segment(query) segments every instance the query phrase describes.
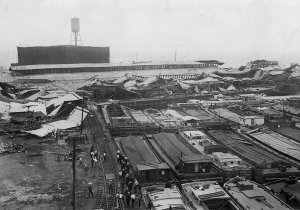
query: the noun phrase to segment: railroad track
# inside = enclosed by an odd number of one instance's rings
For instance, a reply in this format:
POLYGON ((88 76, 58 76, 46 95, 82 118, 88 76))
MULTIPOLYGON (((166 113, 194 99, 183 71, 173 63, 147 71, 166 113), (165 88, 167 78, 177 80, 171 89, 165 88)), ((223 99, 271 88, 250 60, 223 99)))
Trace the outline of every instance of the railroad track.
POLYGON ((111 152, 107 144, 104 139, 104 135, 103 134, 99 123, 96 115, 90 110, 91 115, 88 117, 88 121, 94 135, 96 135, 96 142, 93 142, 93 144, 98 146, 100 154, 106 153, 107 162, 103 162, 99 168, 98 179, 97 185, 98 189, 96 197, 96 202, 94 205, 93 210, 97 210, 101 209, 110 210, 114 208, 116 203, 115 197, 116 193, 117 183, 116 178, 117 176, 115 167, 111 152), (112 180, 113 188, 113 192, 109 192, 109 183, 108 179, 112 180))

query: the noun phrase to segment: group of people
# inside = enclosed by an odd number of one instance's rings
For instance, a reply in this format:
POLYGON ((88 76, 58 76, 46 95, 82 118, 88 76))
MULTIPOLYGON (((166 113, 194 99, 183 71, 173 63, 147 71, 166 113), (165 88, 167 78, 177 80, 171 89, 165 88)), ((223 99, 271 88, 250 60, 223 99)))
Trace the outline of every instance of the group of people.
POLYGON ((103 160, 103 162, 107 162, 107 155, 105 151, 102 156, 100 154, 98 148, 98 144, 95 149, 93 144, 90 149, 91 166, 93 169, 94 165, 95 164, 100 160, 103 160))
POLYGON ((120 200, 124 200, 124 197, 128 208, 129 206, 130 208, 130 202, 133 209, 135 206, 135 204, 137 204, 139 208, 141 205, 141 201, 143 200, 142 195, 140 191, 139 192, 135 191, 130 191, 128 187, 127 188, 124 193, 124 196, 121 192, 117 192, 116 197, 116 198, 120 200))
POLYGON ((117 153, 117 158, 118 162, 121 166, 121 172, 120 170, 119 175, 121 182, 121 192, 124 192, 124 196, 123 194, 118 192, 115 196, 119 199, 125 199, 127 206, 128 207, 129 207, 131 202, 132 207, 135 207, 135 203, 137 203, 139 207, 141 204, 142 199, 141 188, 137 179, 135 178, 130 166, 128 159, 125 155, 121 154, 120 150, 118 150, 117 153), (125 188, 126 185, 126 190, 125 188))

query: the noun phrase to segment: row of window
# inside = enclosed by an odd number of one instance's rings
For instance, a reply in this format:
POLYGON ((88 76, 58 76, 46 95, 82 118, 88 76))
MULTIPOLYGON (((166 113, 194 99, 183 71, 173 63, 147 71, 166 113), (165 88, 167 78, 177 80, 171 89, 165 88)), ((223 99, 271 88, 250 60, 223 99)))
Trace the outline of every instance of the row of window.
POLYGON ((72 68, 56 68, 50 69, 52 68, 45 69, 41 69, 27 70, 15 71, 22 74, 33 74, 54 73, 64 73, 85 72, 94 72, 95 70, 100 71, 108 71, 129 70, 141 70, 162 69, 170 69, 191 68, 201 68, 205 67, 216 66, 216 64, 168 64, 164 65, 143 65, 123 66, 116 66, 98 67, 94 68, 92 67, 72 68))

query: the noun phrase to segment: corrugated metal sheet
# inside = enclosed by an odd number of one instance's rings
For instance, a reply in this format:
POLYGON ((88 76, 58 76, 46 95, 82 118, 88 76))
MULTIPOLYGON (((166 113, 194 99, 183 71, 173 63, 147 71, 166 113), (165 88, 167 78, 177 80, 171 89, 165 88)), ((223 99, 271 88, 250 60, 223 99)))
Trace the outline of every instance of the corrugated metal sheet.
POLYGON ((7 120, 10 119, 9 113, 10 105, 9 103, 0 101, 0 111, 1 117, 0 115, 1 119, 7 120))
POLYGON ((125 152, 126 155, 129 159, 132 165, 137 166, 138 166, 139 170, 159 169, 157 168, 164 169, 169 168, 166 164, 161 162, 152 151, 146 143, 142 136, 129 136, 125 137, 120 137, 120 142, 122 147, 125 152))
POLYGON ((240 122, 240 118, 241 116, 235 113, 223 108, 218 108, 213 111, 218 115, 219 115, 224 118, 234 122, 238 123, 240 122))
POLYGON ((267 151, 261 149, 253 145, 254 146, 248 146, 241 143, 236 139, 238 139, 242 138, 241 137, 231 131, 216 130, 212 130, 207 132, 209 133, 209 134, 219 141, 224 145, 238 154, 238 156, 253 163, 260 165, 272 163, 279 161, 283 160, 279 157, 267 151))
POLYGON ((24 104, 13 102, 11 102, 9 111, 10 113, 14 113, 29 112, 41 112, 46 115, 47 115, 46 108, 45 104, 41 102, 31 102, 24 104))
MULTIPOLYGON (((61 120, 45 124, 39 129, 28 131, 25 132, 41 137, 43 137, 57 130, 63 130, 71 128, 77 127, 81 124, 82 120, 82 108, 78 107, 76 107, 71 113, 69 117, 65 120, 61 120)), ((83 121, 87 115, 89 111, 85 109, 83 109, 83 121)))
POLYGON ((46 107, 48 107, 52 105, 54 105, 54 107, 61 105, 66 101, 73 101, 82 100, 82 97, 81 97, 75 93, 69 93, 65 95, 51 100, 46 102, 46 107))
POLYGON ((262 130, 264 131, 253 133, 250 134, 250 135, 259 141, 264 143, 268 145, 276 150, 288 155, 299 160, 300 160, 300 143, 297 142, 291 139, 274 132, 269 130, 262 130))

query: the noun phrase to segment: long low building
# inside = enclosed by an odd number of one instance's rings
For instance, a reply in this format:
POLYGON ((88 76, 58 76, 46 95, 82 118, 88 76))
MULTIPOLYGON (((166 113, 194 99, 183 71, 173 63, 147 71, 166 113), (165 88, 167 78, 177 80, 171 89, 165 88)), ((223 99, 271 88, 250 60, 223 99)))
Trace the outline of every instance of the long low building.
POLYGON ((143 136, 128 136, 126 137, 122 137, 118 138, 121 148, 125 154, 128 158, 134 170, 138 180, 142 182, 159 182, 157 181, 165 182, 170 179, 170 167, 166 163, 161 161, 151 149, 145 140, 143 136))
POLYGON ((238 156, 253 167, 254 176, 255 180, 259 182, 263 182, 277 178, 286 177, 290 175, 300 175, 300 170, 293 166, 287 161, 283 158, 277 155, 252 144, 248 142, 240 136, 233 131, 215 130, 211 130, 206 132, 217 142, 225 146, 234 154, 238 156))
POLYGON ((224 179, 227 180, 236 176, 240 176, 248 178, 251 178, 252 174, 252 168, 237 156, 230 153, 228 151, 223 145, 218 145, 204 133, 198 130, 183 130, 178 132, 190 145, 196 149, 202 154, 210 156, 214 159, 214 164, 222 170, 224 179))
POLYGON ((297 161, 300 163, 300 143, 293 140, 282 135, 272 131, 268 129, 262 129, 250 133, 248 134, 252 137, 263 144, 268 146, 284 155, 297 161))
POLYGON ((162 112, 158 110, 149 108, 144 111, 145 114, 154 121, 155 121, 157 125, 163 128, 171 128, 169 129, 175 128, 179 126, 180 126, 180 121, 176 120, 178 119, 173 119, 162 112))
POLYGON ((9 70, 18 75, 39 74, 60 73, 67 73, 90 72, 95 72, 118 71, 143 70, 176 69, 204 68, 211 67, 216 67, 219 65, 216 63, 212 63, 190 62, 180 62, 164 62, 134 63, 130 64, 116 63, 83 63, 61 64, 49 64, 27 65, 11 66, 9 70))
POLYGON ((274 129, 277 133, 283 134, 282 135, 290 138, 298 142, 300 142, 300 129, 296 127, 289 127, 285 126, 281 126, 274 129))
POLYGON ((139 110, 129 110, 129 112, 133 118, 138 124, 142 125, 146 125, 151 126, 155 125, 155 121, 144 113, 143 111, 139 110))
POLYGON ((231 121, 239 124, 243 126, 259 126, 264 124, 264 116, 256 114, 256 115, 252 113, 243 113, 242 112, 236 113, 237 109, 233 110, 231 110, 223 108, 218 108, 214 110, 215 113, 224 118, 231 121))
POLYGON ((215 115, 209 112, 198 107, 181 107, 180 110, 184 113, 193 117, 197 118, 197 125, 195 126, 204 127, 212 127, 220 125, 228 124, 229 123, 224 120, 225 119, 219 118, 215 115))
POLYGON ((214 165, 211 157, 202 154, 193 147, 189 147, 185 144, 173 133, 157 133, 159 134, 148 135, 148 140, 152 147, 168 164, 173 170, 178 178, 183 180, 196 179, 211 179, 218 180, 222 181, 222 177, 221 170, 214 165))

